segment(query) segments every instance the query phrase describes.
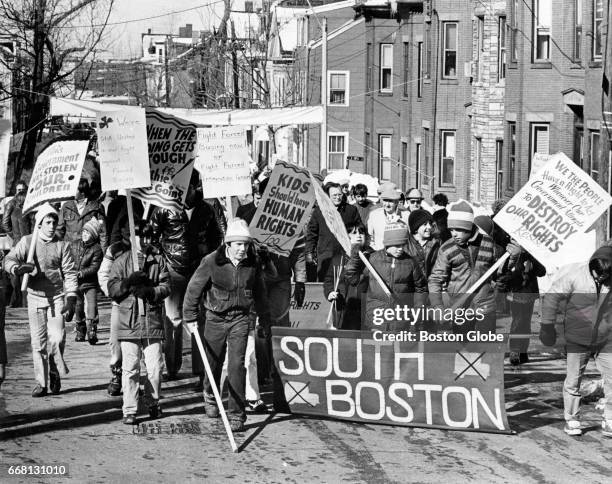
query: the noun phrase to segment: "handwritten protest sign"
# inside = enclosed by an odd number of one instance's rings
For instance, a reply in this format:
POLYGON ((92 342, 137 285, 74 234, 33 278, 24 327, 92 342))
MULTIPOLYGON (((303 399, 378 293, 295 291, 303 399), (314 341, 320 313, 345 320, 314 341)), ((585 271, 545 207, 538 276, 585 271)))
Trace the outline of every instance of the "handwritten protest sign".
POLYGON ((499 225, 522 246, 546 267, 556 267, 560 254, 566 246, 571 244, 573 239, 582 235, 612 203, 612 197, 586 173, 577 166, 563 153, 557 153, 540 170, 504 207, 496 216, 494 220, 499 225))
POLYGON ((315 196, 308 170, 284 162, 278 161, 271 175, 265 191, 250 225, 253 238, 261 243, 266 244, 271 252, 287 257, 302 234, 303 227, 308 221, 314 205, 315 196))
POLYGON ((196 140, 196 126, 184 123, 173 117, 152 110, 146 112, 148 149, 151 183, 151 187, 146 187, 133 190, 132 195, 146 202, 165 208, 180 210, 184 203, 195 160, 196 140))
POLYGON ((344 223, 340 214, 330 199, 319 185, 314 177, 310 174, 315 193, 317 203, 330 230, 335 236, 347 254, 351 254, 351 244, 344 223))
POLYGON ((45 202, 53 202, 71 199, 76 195, 81 174, 89 143, 86 139, 81 141, 63 141, 54 143, 43 151, 38 157, 36 161, 24 203, 23 212, 27 213, 45 202))
POLYGON ((293 413, 324 416, 369 423, 506 433, 510 432, 505 411, 503 361, 506 343, 409 342, 375 341, 367 333, 273 327, 273 351, 286 402, 293 413))
POLYGON ((530 174, 530 178, 537 174, 539 170, 549 162, 554 155, 535 152, 532 158, 530 174))
MULTIPOLYGON (((305 283, 305 297, 302 307, 297 307, 296 302, 292 299, 289 304, 289 318, 292 328, 311 329, 327 329, 326 320, 331 304, 325 296, 322 282, 305 283)), ((292 288, 292 294, 294 289, 292 288)))
POLYGON ((11 140, 12 122, 8 119, 0 119, 0 197, 4 197, 6 188, 6 177, 11 140))
POLYGON ((213 128, 197 128, 197 155, 195 166, 201 175, 204 197, 210 198, 250 194, 252 190, 250 175, 250 158, 247 147, 246 130, 245 126, 228 126, 213 128))
POLYGON ((151 186, 149 163, 147 148, 147 136, 145 114, 145 109, 132 107, 119 111, 99 112, 97 116, 97 129, 102 190, 110 190, 127 189, 151 186))

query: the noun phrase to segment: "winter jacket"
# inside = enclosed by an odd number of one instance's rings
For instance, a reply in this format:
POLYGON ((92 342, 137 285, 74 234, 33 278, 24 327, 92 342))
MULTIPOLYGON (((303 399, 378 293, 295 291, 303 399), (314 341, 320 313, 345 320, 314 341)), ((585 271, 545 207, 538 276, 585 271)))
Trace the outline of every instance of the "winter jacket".
POLYGON ((212 207, 202 199, 195 204, 190 218, 185 210, 179 211, 157 207, 153 211, 150 222, 153 240, 158 243, 161 252, 169 268, 187 277, 191 276, 202 258, 215 250, 222 242, 223 235, 212 207))
POLYGON ((104 294, 108 297, 108 281, 110 274, 110 270, 114 261, 125 252, 130 250, 130 245, 124 241, 120 241, 111 244, 104 255, 97 275, 99 285, 104 294))
POLYGON ((367 225, 367 229, 371 247, 375 250, 379 250, 384 249, 383 241, 385 228, 387 224, 394 221, 401 220, 408 225, 409 211, 397 211, 396 213, 389 215, 386 214, 383 207, 380 207, 370 212, 367 225))
MULTIPOLYGON (((542 325, 553 324, 557 321, 557 314, 561 312, 565 330, 565 339, 568 347, 566 351, 582 351, 588 348, 594 351, 612 351, 612 298, 608 287, 604 286, 598 287, 589 270, 588 263, 574 263, 561 268, 549 290, 543 297, 542 312, 542 325)), ((602 256, 612 260, 610 247, 597 249, 591 259, 602 256)))
POLYGON ((60 212, 58 228, 58 233, 63 234, 64 240, 70 243, 71 248, 75 257, 81 240, 81 235, 83 227, 90 219, 95 218, 101 222, 99 237, 102 251, 105 251, 108 245, 108 241, 104 208, 100 202, 91 199, 87 201, 82 214, 79 214, 76 200, 69 200, 62 205, 60 212))
POLYGON ((112 265, 109 276, 108 285, 109 296, 119 305, 119 325, 117 333, 118 340, 164 339, 163 301, 170 293, 170 276, 164 260, 160 255, 146 254, 139 253, 139 267, 152 281, 155 293, 153 301, 145 301, 145 314, 141 315, 140 301, 127 291, 122 282, 133 272, 132 255, 129 250, 118 257, 112 265))
POLYGON ((223 244, 214 252, 206 256, 201 262, 189 282, 184 299, 183 310, 183 316, 185 323, 197 322, 200 299, 207 310, 220 314, 236 311, 246 314, 252 314, 254 308, 260 317, 260 322, 266 325, 269 321, 269 311, 267 297, 267 293, 260 262, 253 250, 249 250, 247 257, 234 266, 226 254, 227 245, 223 244))
MULTIPOLYGON (((316 254, 320 265, 322 261, 335 255, 343 252, 343 248, 337 240, 335 235, 331 232, 325 220, 319 207, 315 206, 309 223, 307 229, 305 254, 316 254)), ((359 213, 354 205, 349 205, 343 202, 337 207, 345 226, 359 224, 361 220, 359 213)))
POLYGON ((2 219, 2 229, 11 236, 13 240, 13 247, 17 244, 22 237, 32 233, 33 223, 31 214, 23 215, 22 210, 24 199, 24 197, 15 196, 7 203, 2 219))
MULTIPOLYGON (((48 241, 44 241, 40 237, 37 239, 34 257, 35 271, 30 274, 28 281, 28 292, 39 296, 51 298, 62 294, 73 295, 77 293, 77 273, 75 263, 68 243, 59 240, 55 237, 48 241)), ((22 238, 5 257, 5 270, 10 274, 14 274, 14 270, 21 264, 26 262, 32 236, 28 235, 22 238)))
POLYGON ((77 249, 76 262, 76 267, 78 278, 78 287, 79 291, 85 291, 89 289, 98 288, 98 277, 97 277, 103 257, 102 250, 98 242, 85 244, 82 240, 77 249))
MULTIPOLYGON (((392 299, 386 295, 373 275, 369 276, 366 304, 366 318, 362 326, 368 329, 373 329, 373 313, 376 308, 391 308, 399 304, 403 306, 405 303, 409 307, 418 307, 426 302, 427 294, 427 281, 418 264, 414 259, 404 252, 399 258, 395 258, 390 255, 383 249, 372 253, 368 260, 374 269, 386 284, 392 295, 392 299)), ((346 279, 350 285, 358 285, 363 274, 370 275, 356 250, 351 255, 346 267, 346 279)), ((396 329, 408 327, 409 322, 396 326, 396 329)), ((382 325, 380 329, 385 329, 382 325)))
POLYGON ((545 267, 526 251, 523 251, 515 258, 510 257, 499 272, 502 274, 497 277, 496 289, 501 292, 512 293, 512 300, 524 303, 531 302, 538 298, 539 294, 538 277, 543 277, 546 273, 545 267))
MULTIPOLYGON (((443 307, 442 296, 443 289, 447 284, 447 292, 451 299, 451 303, 455 302, 457 298, 464 295, 471 285, 477 281, 495 262, 494 245, 493 240, 487 235, 477 233, 469 240, 466 248, 458 246, 452 238, 441 245, 434 267, 429 277, 429 298, 432 306, 443 307)), ((493 290, 490 282, 486 281, 474 295, 471 299, 471 308, 481 308, 484 314, 492 314, 495 310, 495 300, 493 290)))
POLYGON ((419 265, 424 275, 428 278, 430 275, 435 263, 440 246, 440 241, 435 238, 428 240, 424 246, 417 241, 411 233, 408 242, 408 252, 415 260, 419 265))
POLYGON ((366 198, 365 205, 360 205, 359 203, 355 203, 354 206, 358 211, 361 218, 363 225, 367 226, 369 215, 375 208, 374 203, 370 200, 366 198))

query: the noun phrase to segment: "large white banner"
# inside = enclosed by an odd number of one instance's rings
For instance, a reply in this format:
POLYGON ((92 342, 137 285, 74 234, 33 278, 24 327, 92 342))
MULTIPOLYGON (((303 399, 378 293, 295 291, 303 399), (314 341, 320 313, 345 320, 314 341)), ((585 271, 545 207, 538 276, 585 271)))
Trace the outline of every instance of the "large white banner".
POLYGON ((496 216, 494 220, 513 238, 547 268, 558 266, 560 257, 566 247, 573 246, 612 203, 612 197, 586 173, 575 164, 563 153, 557 153, 538 171, 504 207, 496 216))
POLYGON ((46 149, 38 156, 30 181, 23 208, 25 214, 45 202, 53 202, 71 199, 76 195, 80 178, 88 147, 90 141, 83 140, 79 141, 63 141, 54 143, 46 149))
POLYGON ((97 112, 97 130, 102 191, 114 190, 138 188, 151 186, 147 139, 145 110, 141 108, 130 107, 120 111, 97 112))
POLYGON ((329 228, 343 248, 345 252, 349 255, 351 254, 351 243, 343 220, 337 209, 311 173, 310 176, 315 192, 317 203, 329 228))
POLYGON ((212 198, 250 194, 252 190, 250 174, 250 165, 251 159, 248 153, 246 130, 245 126, 227 126, 214 128, 198 128, 197 133, 197 154, 195 167, 200 173, 202 181, 204 198, 212 198))

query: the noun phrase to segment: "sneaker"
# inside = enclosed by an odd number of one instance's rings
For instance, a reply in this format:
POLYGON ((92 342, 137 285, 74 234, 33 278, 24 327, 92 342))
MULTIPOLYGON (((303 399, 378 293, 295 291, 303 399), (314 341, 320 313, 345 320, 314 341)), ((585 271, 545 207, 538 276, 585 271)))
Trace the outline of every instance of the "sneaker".
POLYGON ((612 420, 608 419, 608 420, 604 419, 601 424, 602 428, 602 435, 606 437, 612 437, 612 420))
POLYGON ((161 418, 162 414, 162 412, 161 408, 159 404, 156 404, 149 407, 149 414, 152 420, 153 419, 161 418))
POLYGON ((43 387, 39 384, 38 383, 32 392, 32 397, 37 398, 46 396, 48 393, 47 387, 43 387))
POLYGON ((132 414, 128 414, 130 415, 125 415, 123 418, 122 423, 126 425, 135 425, 136 423, 136 416, 132 414))
POLYGON ((244 432, 245 430, 244 422, 242 420, 238 420, 234 419, 235 420, 230 420, 230 427, 233 433, 234 432, 244 432))
POLYGON ((510 354, 509 361, 512 366, 518 366, 521 364, 520 355, 518 352, 511 352, 510 354))
POLYGON ((92 328, 87 331, 87 339, 90 345, 95 345, 98 341, 97 333, 95 328, 92 328))
POLYGON ((84 342, 87 332, 86 324, 84 323, 76 323, 75 328, 75 341, 78 342, 84 342))
POLYGON ((568 420, 564 428, 564 432, 568 435, 573 436, 577 436, 582 435, 581 423, 577 420, 568 420))
POLYGON ((52 394, 56 395, 60 393, 61 385, 61 381, 59 373, 54 372, 50 372, 49 376, 50 376, 49 388, 52 394))
POLYGON ((117 396, 121 395, 122 384, 121 380, 122 372, 121 367, 111 366, 111 371, 112 375, 107 390, 110 396, 117 396))
POLYGON ((210 418, 219 418, 220 414, 218 407, 214 404, 205 403, 205 412, 207 417, 210 418))
POLYGON ((267 407, 264 402, 260 399, 258 400, 247 401, 247 410, 248 410, 255 413, 266 413, 267 411, 267 407))

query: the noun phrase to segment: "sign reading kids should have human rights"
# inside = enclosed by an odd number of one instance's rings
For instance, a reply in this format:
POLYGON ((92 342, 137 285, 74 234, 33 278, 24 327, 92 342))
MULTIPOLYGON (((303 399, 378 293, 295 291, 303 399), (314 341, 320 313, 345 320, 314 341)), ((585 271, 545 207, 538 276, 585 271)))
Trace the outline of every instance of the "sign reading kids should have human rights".
POLYGON ((569 246, 573 240, 585 233, 596 220, 612 204, 612 197, 594 180, 574 163, 564 153, 557 153, 537 172, 503 208, 494 218, 495 222, 541 263, 548 268, 556 266, 565 246, 569 246))
POLYGON ((316 415, 369 423, 506 433, 510 432, 505 409, 503 363, 506 342, 459 343, 455 342, 384 341, 363 338, 364 333, 352 331, 338 331, 273 327, 272 331, 274 357, 281 381, 285 399, 292 413, 316 415))
POLYGON ((295 245, 296 241, 302 236, 302 229, 309 219, 314 206, 315 198, 313 186, 308 171, 278 160, 269 178, 268 184, 250 225, 251 232, 254 239, 263 244, 267 245, 270 251, 282 256, 288 256, 295 245))

